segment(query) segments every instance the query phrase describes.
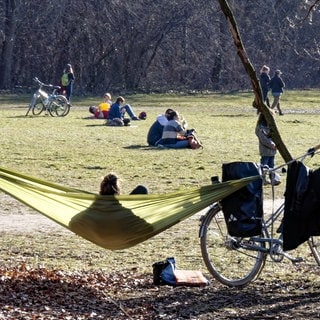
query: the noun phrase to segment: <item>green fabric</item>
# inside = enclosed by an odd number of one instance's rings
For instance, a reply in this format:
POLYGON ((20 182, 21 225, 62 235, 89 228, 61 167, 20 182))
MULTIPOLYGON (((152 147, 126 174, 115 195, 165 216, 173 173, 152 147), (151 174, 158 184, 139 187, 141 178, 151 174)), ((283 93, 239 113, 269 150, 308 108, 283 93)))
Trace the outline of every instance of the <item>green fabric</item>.
POLYGON ((102 247, 112 250, 125 249, 142 242, 154 236, 207 207, 213 203, 220 200, 251 182, 261 177, 255 176, 173 193, 163 194, 107 196, 102 196, 48 182, 0 167, 0 190, 1 190, 82 237, 102 247))

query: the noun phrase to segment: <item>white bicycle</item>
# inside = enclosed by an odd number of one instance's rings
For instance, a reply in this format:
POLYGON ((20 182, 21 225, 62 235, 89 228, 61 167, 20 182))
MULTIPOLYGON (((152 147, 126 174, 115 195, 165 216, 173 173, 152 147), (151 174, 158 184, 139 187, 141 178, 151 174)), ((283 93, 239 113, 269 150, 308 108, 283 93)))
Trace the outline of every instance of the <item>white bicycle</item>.
POLYGON ((65 96, 57 94, 57 90, 61 90, 60 86, 55 86, 51 84, 42 83, 36 76, 33 80, 37 83, 39 87, 33 95, 32 99, 29 105, 28 112, 27 110, 26 117, 31 110, 33 115, 40 115, 43 111, 47 112, 53 117, 57 116, 62 117, 66 116, 69 112, 71 106, 65 96), (52 93, 47 93, 43 88, 46 87, 52 89, 52 93))

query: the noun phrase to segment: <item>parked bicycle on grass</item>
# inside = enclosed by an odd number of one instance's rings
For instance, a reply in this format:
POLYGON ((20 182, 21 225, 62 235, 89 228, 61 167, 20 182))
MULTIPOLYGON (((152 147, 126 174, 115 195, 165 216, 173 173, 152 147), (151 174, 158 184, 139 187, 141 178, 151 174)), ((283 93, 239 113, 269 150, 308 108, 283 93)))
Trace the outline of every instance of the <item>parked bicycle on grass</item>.
POLYGON ((247 162, 237 162, 224 165, 222 172, 222 181, 241 178, 247 176, 260 175, 260 179, 219 202, 212 205, 207 213, 201 217, 200 231, 199 232, 202 257, 209 271, 213 277, 223 284, 233 287, 241 287, 246 285, 257 278, 261 272, 268 256, 274 262, 280 262, 285 258, 294 263, 304 261, 299 257, 294 257, 286 251, 296 249, 300 244, 306 241, 316 262, 320 267, 320 222, 317 217, 320 211, 320 194, 319 190, 320 176, 320 169, 313 171, 308 169, 303 162, 307 156, 313 156, 320 148, 320 144, 310 149, 302 156, 273 169, 263 168, 256 164, 247 162), (271 177, 272 189, 276 171, 288 165, 285 201, 267 217, 264 217, 263 204, 263 187, 267 177, 271 177))
POLYGON ((26 116, 28 115, 31 110, 33 115, 40 115, 43 111, 47 112, 52 116, 64 117, 69 113, 71 105, 70 104, 64 95, 57 94, 57 90, 60 90, 60 86, 55 86, 51 84, 42 83, 36 76, 33 80, 37 83, 39 87, 33 95, 31 102, 30 102, 26 116), (46 87, 53 90, 51 93, 47 93, 43 88, 46 87))

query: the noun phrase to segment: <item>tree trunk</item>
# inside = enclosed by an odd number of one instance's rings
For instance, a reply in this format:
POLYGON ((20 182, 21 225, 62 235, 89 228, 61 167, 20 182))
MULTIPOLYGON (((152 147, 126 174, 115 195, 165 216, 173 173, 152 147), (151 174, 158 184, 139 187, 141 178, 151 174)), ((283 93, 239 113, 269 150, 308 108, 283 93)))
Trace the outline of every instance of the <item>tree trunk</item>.
POLYGON ((15 34, 17 22, 16 15, 16 9, 17 5, 16 0, 5 0, 5 31, 0 60, 0 89, 9 89, 11 85, 11 79, 12 61, 13 51, 15 39, 15 34))

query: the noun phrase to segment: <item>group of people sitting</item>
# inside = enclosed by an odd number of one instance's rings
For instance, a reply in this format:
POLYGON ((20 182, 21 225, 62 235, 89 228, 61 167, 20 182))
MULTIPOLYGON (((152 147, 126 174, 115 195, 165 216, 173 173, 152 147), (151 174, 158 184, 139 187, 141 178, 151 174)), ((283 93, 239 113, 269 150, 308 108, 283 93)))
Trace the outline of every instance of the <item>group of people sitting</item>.
POLYGON ((121 96, 117 97, 116 101, 112 104, 112 98, 110 93, 105 93, 103 97, 104 101, 97 106, 89 106, 89 112, 93 114, 95 118, 100 119, 107 119, 107 126, 121 126, 128 125, 131 120, 141 120, 139 119, 145 120, 147 116, 142 113, 137 117, 134 112, 132 107, 128 104, 124 104, 126 100, 121 96), (125 118, 126 113, 128 114, 129 118, 125 118))
MULTIPOLYGON (((203 146, 196 137, 194 129, 187 130, 187 123, 184 119, 180 119, 179 113, 170 108, 165 111, 165 114, 159 115, 150 128, 147 137, 147 141, 149 145, 161 148, 172 148, 176 149, 187 148, 197 149, 203 146)), ((128 104, 124 104, 126 100, 121 96, 117 97, 116 101, 112 103, 112 98, 110 93, 105 93, 103 97, 104 101, 97 106, 93 106, 89 107, 89 112, 93 114, 96 119, 107 119, 106 126, 128 126, 131 120, 146 120, 146 112, 141 112, 138 118, 135 114, 132 107, 128 104), (128 114, 129 118, 125 118, 125 114, 128 114)))
POLYGON ((152 125, 149 130, 147 137, 147 141, 150 146, 155 146, 161 148, 171 148, 175 149, 188 148, 197 149, 203 146, 201 144, 198 140, 195 135, 195 129, 187 130, 187 122, 183 119, 180 120, 179 113, 172 109, 167 109, 163 115, 159 115, 156 120, 152 125))

